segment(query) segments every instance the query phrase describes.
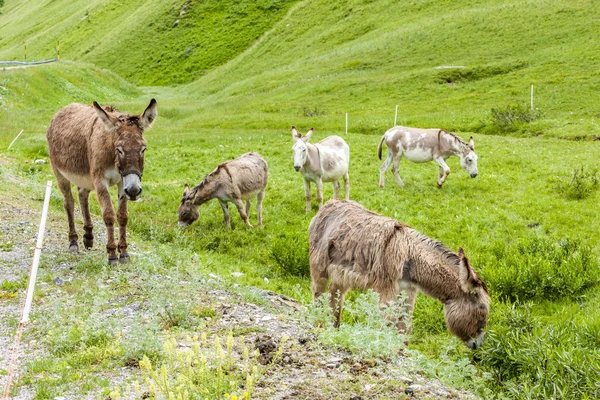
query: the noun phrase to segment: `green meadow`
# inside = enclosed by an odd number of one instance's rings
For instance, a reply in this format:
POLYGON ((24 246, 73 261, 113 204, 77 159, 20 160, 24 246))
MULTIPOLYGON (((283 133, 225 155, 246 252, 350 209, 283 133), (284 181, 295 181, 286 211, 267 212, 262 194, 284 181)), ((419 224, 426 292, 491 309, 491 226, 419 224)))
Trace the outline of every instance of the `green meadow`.
MULTIPOLYGON (((40 328, 31 333, 46 345, 52 356, 35 362, 22 384, 34 384, 38 398, 51 398, 80 375, 114 370, 142 354, 159 363, 164 357, 155 350, 170 333, 162 326, 137 326, 152 339, 114 338, 89 311, 109 303, 112 296, 128 294, 127 280, 149 299, 173 295, 172 303, 188 304, 194 291, 176 294, 155 275, 190 276, 213 274, 225 277, 227 287, 247 294, 249 286, 271 290, 311 304, 308 270, 308 225, 317 208, 305 215, 302 177, 293 170, 291 125, 303 133, 314 126, 313 142, 336 133, 350 144, 351 198, 372 210, 397 219, 456 250, 461 246, 490 289, 492 305, 485 343, 472 352, 446 331, 441 304, 420 294, 417 301, 409 347, 435 363, 441 359, 450 364, 431 375, 484 398, 555 399, 591 399, 600 397, 600 291, 597 139, 600 133, 596 95, 600 86, 599 44, 595 39, 600 7, 593 1, 478 1, 474 3, 418 0, 406 4, 384 0, 215 2, 67 1, 32 2, 7 0, 0 10, 0 61, 22 57, 22 41, 28 41, 28 57, 51 58, 59 41, 62 61, 44 66, 0 71, 0 153, 7 162, 0 165, 2 179, 17 178, 38 198, 42 196, 39 184, 53 178, 50 166, 31 163, 48 157, 44 133, 55 111, 72 102, 111 104, 131 113, 141 113, 151 98, 157 98, 159 116, 148 132, 143 201, 130 204, 129 233, 139 252, 130 265, 108 271, 101 250, 77 259, 69 255, 60 193, 54 191, 50 208, 63 234, 65 254, 42 262, 42 270, 63 259, 75 263, 76 280, 68 295, 81 303, 75 314, 81 323, 61 334, 70 319, 59 306, 54 317, 37 316, 40 328), (269 164, 269 183, 264 204, 264 229, 248 229, 231 207, 232 231, 225 230, 221 208, 216 200, 200 208, 200 220, 183 231, 177 227, 177 210, 185 183, 195 185, 219 163, 250 151, 258 151, 269 164), (382 134, 393 125, 395 106, 399 105, 398 124, 449 129, 466 139, 474 136, 480 176, 472 180, 454 157, 448 160, 452 172, 441 190, 436 187, 437 165, 400 162, 400 174, 406 186, 399 189, 389 170, 384 189, 379 188, 377 145, 382 134), (473 367, 469 376, 443 376, 444 372, 464 363, 473 367), (21 129, 25 132, 10 150, 5 150, 21 129), (534 85, 534 110, 530 109, 530 85, 534 85), (40 376, 41 371, 52 371, 56 379, 40 376), (109 279, 112 284, 95 288, 97 282, 109 279), (346 112, 350 131, 345 133, 346 112)), ((98 230, 102 231, 99 206, 92 194, 91 206, 98 230)), ((18 199, 14 186, 0 188, 1 195, 18 199)), ((83 391, 109 385, 99 377, 83 391)), ((332 196, 332 185, 325 185, 325 200, 332 196)), ((52 281, 51 272, 42 272, 41 280, 52 281)), ((6 280, 1 290, 15 292, 6 280)), ((253 204, 250 220, 257 221, 253 204)), ((184 325, 180 334, 194 331, 184 325)))

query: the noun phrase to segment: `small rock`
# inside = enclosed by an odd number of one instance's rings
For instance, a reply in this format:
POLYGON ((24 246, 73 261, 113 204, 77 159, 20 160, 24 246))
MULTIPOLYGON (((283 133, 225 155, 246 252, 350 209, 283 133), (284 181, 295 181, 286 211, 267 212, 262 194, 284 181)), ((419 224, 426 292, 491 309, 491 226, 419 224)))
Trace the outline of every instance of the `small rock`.
POLYGON ((64 280, 59 277, 55 277, 53 280, 53 284, 54 283, 58 285, 63 285, 65 282, 65 280, 64 280))
POLYGON ((244 273, 240 272, 232 272, 231 275, 235 277, 239 277, 244 276, 244 273))
POLYGON ((43 159, 38 159, 33 162, 36 164, 44 164, 47 162, 43 159))
POLYGON ((267 277, 263 277, 265 278, 263 279, 266 284, 267 282, 268 284, 269 280, 267 277))
POLYGON ((273 317, 271 316, 263 316, 261 319, 261 321, 268 321, 273 320, 273 317))

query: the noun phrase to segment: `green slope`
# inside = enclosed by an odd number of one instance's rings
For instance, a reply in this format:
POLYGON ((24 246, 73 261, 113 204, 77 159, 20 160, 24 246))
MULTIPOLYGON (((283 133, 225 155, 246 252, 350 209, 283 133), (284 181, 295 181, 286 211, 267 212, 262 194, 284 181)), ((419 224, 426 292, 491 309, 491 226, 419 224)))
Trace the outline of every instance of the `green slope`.
POLYGON ((66 59, 91 62, 105 68, 109 68, 132 82, 145 85, 163 85, 175 83, 189 82, 240 53, 265 32, 273 23, 285 13, 293 1, 289 0, 199 1, 74 1, 59 0, 39 2, 9 2, 3 9, 4 15, 0 16, 0 59, 23 59, 23 42, 27 41, 29 59, 53 58, 59 42, 62 57, 66 59))

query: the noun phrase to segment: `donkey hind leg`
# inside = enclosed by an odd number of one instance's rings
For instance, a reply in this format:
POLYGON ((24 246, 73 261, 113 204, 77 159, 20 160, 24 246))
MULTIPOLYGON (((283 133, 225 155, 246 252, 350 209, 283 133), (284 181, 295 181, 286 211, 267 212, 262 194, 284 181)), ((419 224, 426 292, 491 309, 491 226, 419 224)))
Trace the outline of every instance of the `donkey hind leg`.
POLYGON ((117 220, 119 225, 119 235, 118 250, 120 254, 119 257, 119 261, 121 264, 125 264, 129 262, 130 258, 127 251, 128 246, 127 242, 126 231, 128 220, 128 202, 127 197, 124 195, 119 197, 118 206, 117 216, 117 220))
POLYGON ((350 198, 350 187, 349 174, 350 173, 346 172, 343 177, 344 182, 345 198, 347 200, 351 199, 350 198))
POLYGON ((342 311, 345 295, 349 289, 332 281, 329 288, 330 296, 330 305, 333 312, 334 322, 334 327, 339 328, 340 324, 342 311))
POLYGON ((69 249, 72 254, 78 252, 78 236, 75 228, 74 215, 74 199, 71 190, 71 183, 59 172, 54 168, 54 172, 57 179, 57 184, 63 196, 64 202, 64 209, 67 215, 69 230, 68 236, 70 244, 69 249))
POLYGON ((262 205, 265 195, 265 191, 263 190, 257 194, 257 208, 258 220, 257 224, 260 228, 261 227, 263 226, 262 221, 262 205))
POLYGON ((336 180, 332 182, 333 190, 333 197, 334 199, 338 199, 339 197, 340 189, 340 185, 339 180, 336 180))
POLYGON ((78 193, 81 210, 82 215, 84 223, 84 229, 83 242, 86 249, 91 249, 93 246, 94 235, 93 234, 93 224, 89 208, 89 197, 90 191, 86 189, 82 188, 78 188, 78 193))
POLYGON ((250 223, 248 217, 248 216, 245 210, 243 202, 241 199, 234 199, 233 201, 236 206, 241 217, 247 226, 251 228, 253 227, 250 223))
POLYGON ((231 227, 230 222, 230 218, 228 205, 226 201, 222 200, 219 199, 219 202, 222 208, 224 217, 224 221, 227 229, 230 229, 231 227))
POLYGON ((402 180, 399 175, 399 165, 402 154, 398 154, 393 158, 393 162, 392 171, 397 183, 400 187, 404 187, 404 184, 402 180))
POLYGON ((384 180, 385 174, 389 167, 392 162, 393 156, 392 157, 392 152, 388 147, 388 155, 383 164, 381 165, 380 170, 380 176, 379 187, 383 188, 384 186, 384 180))
POLYGON ((449 167, 446 163, 444 159, 441 157, 439 157, 434 160, 438 163, 440 167, 439 172, 439 178, 437 182, 437 184, 438 188, 442 188, 443 183, 444 183, 451 171, 449 167))

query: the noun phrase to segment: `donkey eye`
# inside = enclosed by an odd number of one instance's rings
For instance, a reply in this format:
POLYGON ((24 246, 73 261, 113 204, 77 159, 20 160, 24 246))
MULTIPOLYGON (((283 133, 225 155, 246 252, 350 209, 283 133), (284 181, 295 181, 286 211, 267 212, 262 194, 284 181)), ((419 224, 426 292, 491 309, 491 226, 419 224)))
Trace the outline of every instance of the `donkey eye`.
POLYGON ((146 147, 145 147, 141 149, 141 153, 144 154, 146 150, 146 147))

